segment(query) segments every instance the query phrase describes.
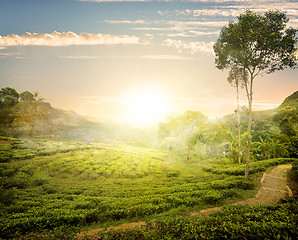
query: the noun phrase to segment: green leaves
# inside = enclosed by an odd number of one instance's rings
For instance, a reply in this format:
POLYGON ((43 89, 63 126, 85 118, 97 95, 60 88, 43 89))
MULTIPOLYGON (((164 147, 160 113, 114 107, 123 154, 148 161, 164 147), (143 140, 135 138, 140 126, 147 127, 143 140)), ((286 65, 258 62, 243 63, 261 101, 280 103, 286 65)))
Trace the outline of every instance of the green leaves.
POLYGON ((246 13, 240 15, 237 22, 230 22, 228 26, 222 28, 219 39, 217 41, 214 46, 215 58, 216 67, 220 69, 231 69, 236 67, 247 69, 250 73, 257 74, 261 72, 271 73, 277 70, 281 70, 288 67, 292 68, 297 65, 293 55, 296 49, 295 44, 297 42, 296 35, 297 29, 290 28, 286 29, 286 25, 289 20, 283 12, 279 11, 268 11, 263 15, 247 10, 246 13))
MULTIPOLYGON (((274 166, 281 164, 284 164, 293 162, 297 159, 293 158, 277 158, 273 159, 260 161, 250 163, 250 171, 251 173, 262 172, 266 170, 267 167, 274 166)), ((219 166, 213 167, 204 167, 203 169, 208 172, 210 172, 216 174, 235 175, 235 176, 244 175, 245 167, 244 165, 235 165, 237 166, 217 167, 219 166)))

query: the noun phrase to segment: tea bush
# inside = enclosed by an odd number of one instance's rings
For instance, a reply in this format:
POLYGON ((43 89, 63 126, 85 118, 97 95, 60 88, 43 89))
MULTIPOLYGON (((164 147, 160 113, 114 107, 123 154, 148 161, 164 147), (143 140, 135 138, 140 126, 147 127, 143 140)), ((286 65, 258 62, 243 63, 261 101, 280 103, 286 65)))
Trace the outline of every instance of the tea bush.
MULTIPOLYGON (((251 174, 265 171, 268 167, 273 166, 275 166, 281 164, 285 164, 294 162, 298 162, 296 158, 275 158, 277 159, 272 159, 254 162, 250 163, 250 166, 249 171, 251 174)), ((220 174, 233 175, 240 176, 240 175, 244 176, 245 170, 245 164, 241 164, 241 165, 222 167, 214 166, 204 167, 203 169, 208 172, 210 172, 216 174, 220 174)))

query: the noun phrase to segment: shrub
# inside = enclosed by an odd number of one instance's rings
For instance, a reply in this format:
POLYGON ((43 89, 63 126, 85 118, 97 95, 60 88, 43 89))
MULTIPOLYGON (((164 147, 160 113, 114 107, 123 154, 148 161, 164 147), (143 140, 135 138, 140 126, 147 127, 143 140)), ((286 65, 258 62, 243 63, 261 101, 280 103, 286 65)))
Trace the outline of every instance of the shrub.
POLYGON ((9 190, 1 188, 0 189, 0 202, 6 205, 10 205, 14 203, 14 199, 16 195, 16 193, 15 189, 7 189, 9 190))
MULTIPOLYGON (((285 164, 297 161, 297 159, 293 158, 275 158, 277 159, 272 159, 268 160, 253 162, 250 165, 250 169, 249 171, 251 174, 259 172, 264 172, 268 167, 283 164, 285 164)), ((245 164, 241 164, 243 165, 230 166, 226 167, 217 167, 213 166, 209 167, 203 167, 204 171, 210 172, 216 174, 237 175, 235 176, 243 175, 244 177, 245 168, 245 164)))
POLYGON ((298 161, 297 160, 293 162, 292 165, 292 169, 296 177, 298 178, 298 161))

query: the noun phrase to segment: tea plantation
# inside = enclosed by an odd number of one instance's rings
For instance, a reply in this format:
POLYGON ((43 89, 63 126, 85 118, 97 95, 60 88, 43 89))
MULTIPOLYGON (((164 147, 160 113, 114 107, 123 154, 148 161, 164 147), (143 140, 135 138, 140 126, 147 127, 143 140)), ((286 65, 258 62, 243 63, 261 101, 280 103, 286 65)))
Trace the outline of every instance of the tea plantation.
MULTIPOLYGON (((242 176, 244 172, 243 166, 232 167, 232 163, 225 162, 224 165, 217 161, 208 160, 186 163, 168 153, 150 149, 121 145, 109 145, 97 143, 90 144, 72 141, 63 141, 47 139, 18 139, 1 137, 0 145, 0 238, 11 238, 34 232, 46 232, 56 228, 81 227, 94 223, 104 224, 119 221, 133 221, 154 216, 173 216, 193 208, 199 209, 212 205, 219 205, 253 195, 255 191, 254 181, 245 181, 242 176)), ((255 172, 262 171, 268 166, 294 161, 294 159, 276 159, 255 163, 255 172)))

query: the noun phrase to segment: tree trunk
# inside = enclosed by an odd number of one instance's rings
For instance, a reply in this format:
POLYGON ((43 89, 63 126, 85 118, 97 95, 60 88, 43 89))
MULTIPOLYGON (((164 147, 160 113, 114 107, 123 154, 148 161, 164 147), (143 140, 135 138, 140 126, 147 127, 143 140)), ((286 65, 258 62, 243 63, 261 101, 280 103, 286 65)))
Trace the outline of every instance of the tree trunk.
POLYGON ((252 99, 253 91, 252 93, 253 78, 252 73, 250 77, 250 81, 249 90, 247 85, 246 84, 246 89, 248 100, 249 120, 248 118, 248 122, 247 133, 248 140, 246 152, 246 160, 245 175, 245 179, 247 179, 249 174, 250 153, 251 145, 251 134, 252 116, 252 99))
POLYGON ((190 156, 191 150, 189 146, 188 148, 187 159, 188 162, 190 158, 190 156))
POLYGON ((240 127, 241 129, 240 120, 240 113, 239 98, 239 87, 237 83, 237 109, 238 125, 238 163, 241 164, 241 131, 240 127))
POLYGON ((245 179, 247 179, 249 174, 249 170, 250 156, 251 140, 251 133, 252 117, 252 100, 250 96, 249 103, 249 116, 247 132, 248 141, 247 145, 246 154, 246 160, 245 175, 245 179))

